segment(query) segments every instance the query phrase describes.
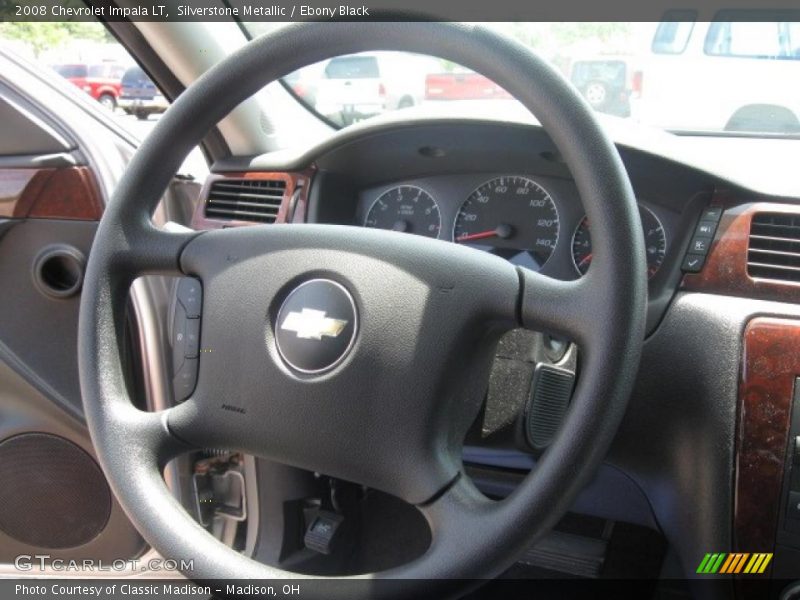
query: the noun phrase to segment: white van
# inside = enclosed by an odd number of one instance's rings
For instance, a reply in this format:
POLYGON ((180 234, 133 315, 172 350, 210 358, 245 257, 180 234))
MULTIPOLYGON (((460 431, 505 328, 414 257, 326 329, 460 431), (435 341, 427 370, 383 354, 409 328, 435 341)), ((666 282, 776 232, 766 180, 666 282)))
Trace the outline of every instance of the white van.
POLYGON ((636 77, 631 102, 632 116, 641 122, 666 129, 690 131, 714 130, 718 131, 776 133, 800 133, 800 10, 725 10, 717 12, 710 20, 700 21, 697 11, 673 10, 667 12, 655 31, 640 74, 636 77))

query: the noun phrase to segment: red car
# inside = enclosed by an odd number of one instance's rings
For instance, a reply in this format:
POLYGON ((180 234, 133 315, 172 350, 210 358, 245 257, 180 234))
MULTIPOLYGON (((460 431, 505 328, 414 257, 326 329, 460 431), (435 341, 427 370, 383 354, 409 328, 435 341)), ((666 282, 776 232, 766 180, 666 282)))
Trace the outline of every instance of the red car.
POLYGON ((100 64, 66 64, 53 66, 54 70, 87 93, 105 107, 111 110, 116 108, 121 89, 121 79, 126 69, 124 65, 113 63, 102 63, 100 64))

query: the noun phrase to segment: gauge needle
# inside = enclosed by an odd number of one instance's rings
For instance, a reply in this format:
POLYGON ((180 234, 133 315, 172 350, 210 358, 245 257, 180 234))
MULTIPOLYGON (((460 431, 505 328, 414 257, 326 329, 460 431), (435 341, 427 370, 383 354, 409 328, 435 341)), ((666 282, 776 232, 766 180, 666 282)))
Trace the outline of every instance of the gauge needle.
POLYGON ((494 229, 475 233, 462 235, 456 238, 456 242, 461 242, 485 239, 493 237, 497 237, 505 239, 509 238, 512 232, 512 230, 510 226, 506 224, 501 224, 494 229))
POLYGON ((592 254, 590 253, 583 258, 578 265, 578 267, 581 267, 588 262, 590 262, 592 258, 592 254))

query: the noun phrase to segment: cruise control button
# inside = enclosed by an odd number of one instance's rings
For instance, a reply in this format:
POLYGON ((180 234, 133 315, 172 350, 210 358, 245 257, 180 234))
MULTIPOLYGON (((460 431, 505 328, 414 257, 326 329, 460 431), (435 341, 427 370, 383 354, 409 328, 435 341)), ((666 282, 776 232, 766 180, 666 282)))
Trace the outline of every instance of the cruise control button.
POLYGON ((705 256, 701 254, 687 254, 684 259, 682 266, 682 271, 687 272, 694 273, 699 272, 702 268, 705 260, 705 256))
POLYGON ((200 319, 198 318, 186 320, 185 335, 185 358, 195 358, 199 356, 200 319))
POLYGON ((199 281, 193 278, 182 278, 178 286, 177 295, 179 301, 185 309, 188 318, 195 318, 200 317, 202 305, 202 287, 199 281))
POLYGON ((190 396, 194 389, 196 384, 198 371, 198 358, 186 358, 182 366, 173 379, 173 385, 175 400, 177 402, 184 400, 190 396))
POLYGON ((709 237, 696 236, 692 241, 689 248, 689 253, 700 254, 706 254, 710 246, 711 238, 709 237))

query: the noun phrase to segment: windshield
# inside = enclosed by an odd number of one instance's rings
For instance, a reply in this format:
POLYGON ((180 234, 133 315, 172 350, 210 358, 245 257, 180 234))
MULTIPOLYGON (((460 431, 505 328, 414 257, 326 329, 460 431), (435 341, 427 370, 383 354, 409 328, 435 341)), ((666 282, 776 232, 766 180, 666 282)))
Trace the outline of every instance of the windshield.
MULTIPOLYGON (((627 22, 487 23, 489 27, 532 48, 559 70, 596 112, 675 132, 704 132, 753 135, 800 135, 800 11, 719 11, 713 21, 699 21, 694 10, 667 11, 660 23, 627 22)), ((415 107, 457 103, 477 116, 504 113, 505 109, 519 109, 518 103, 501 88, 483 76, 445 60, 404 53, 374 52, 337 57, 292 73, 283 82, 316 114, 339 128, 392 111, 415 107)), ((245 28, 253 38, 277 26, 273 23, 246 23, 245 28)))

